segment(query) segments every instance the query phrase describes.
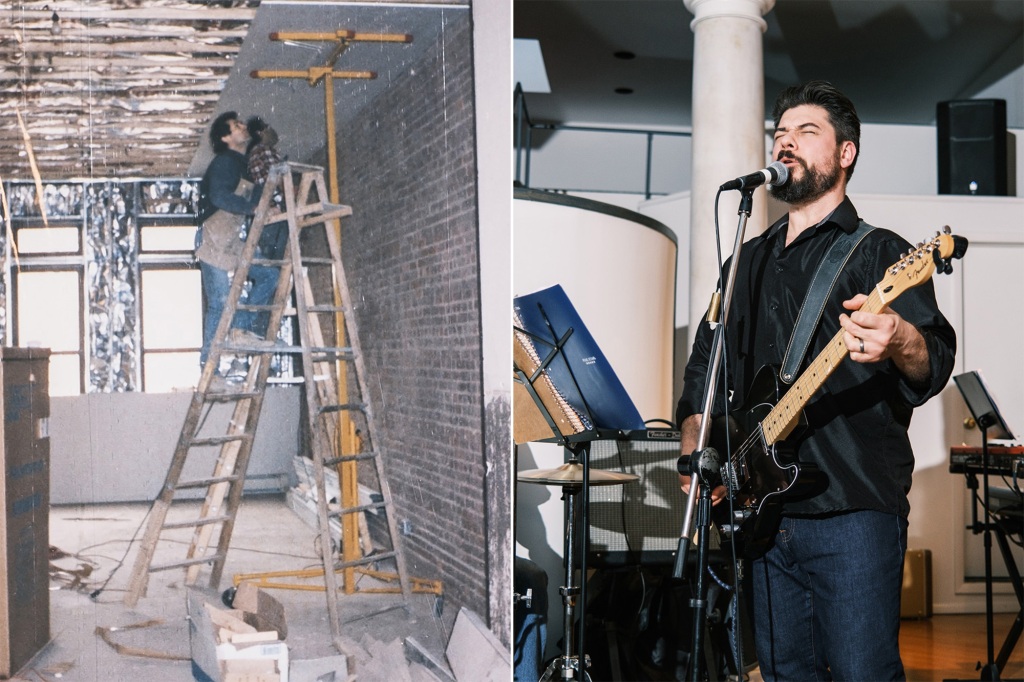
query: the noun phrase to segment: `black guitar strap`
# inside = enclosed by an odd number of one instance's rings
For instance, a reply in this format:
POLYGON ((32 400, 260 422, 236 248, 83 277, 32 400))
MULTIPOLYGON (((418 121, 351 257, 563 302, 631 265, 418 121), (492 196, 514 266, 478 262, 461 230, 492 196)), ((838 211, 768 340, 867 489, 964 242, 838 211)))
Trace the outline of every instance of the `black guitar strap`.
POLYGON ((795 380, 808 348, 812 334, 819 322, 825 305, 834 287, 839 275, 853 252, 863 239, 874 227, 861 220, 856 230, 851 233, 843 233, 833 244, 817 268, 798 316, 797 321, 783 360, 780 377, 786 384, 790 384, 795 380))

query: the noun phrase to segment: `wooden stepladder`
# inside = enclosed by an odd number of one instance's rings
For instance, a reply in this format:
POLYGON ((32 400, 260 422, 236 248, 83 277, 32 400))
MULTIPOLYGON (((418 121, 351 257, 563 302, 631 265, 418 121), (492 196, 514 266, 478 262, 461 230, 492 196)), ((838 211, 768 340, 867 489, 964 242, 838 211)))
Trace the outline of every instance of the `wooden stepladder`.
MULTIPOLYGON (((352 214, 350 207, 327 203, 323 168, 288 162, 273 166, 254 217, 207 361, 191 401, 163 487, 152 505, 124 602, 133 607, 145 593, 151 572, 185 568, 185 584, 195 584, 203 567, 210 566, 209 587, 216 589, 221 580, 269 375, 271 360, 276 353, 301 358, 317 502, 318 528, 327 606, 336 643, 340 634, 338 575, 345 593, 356 592, 355 571, 371 572, 368 565, 393 560, 397 573, 379 575, 398 586, 373 591, 401 593, 406 602, 413 590, 400 546, 392 499, 378 445, 355 321, 340 255, 339 219, 352 214), (252 265, 279 268, 277 291, 269 305, 247 305, 243 298, 244 285, 252 265), (360 522, 365 511, 384 512, 391 546, 367 553, 360 542, 360 522), (248 310, 269 315, 267 338, 240 341, 228 330, 237 310, 248 310), (154 566, 153 559, 162 535, 192 529, 191 541, 184 559, 154 566), (256 248, 265 227, 287 222, 288 244, 280 261, 260 257, 256 248), (361 505, 358 498, 357 462, 373 460, 381 500, 361 505), (184 501, 179 493, 205 488, 206 495, 197 518, 167 520, 171 507, 184 501), (223 358, 232 355, 250 360, 244 379, 232 384, 214 375, 223 358), (330 506, 323 473, 329 466, 338 470, 341 508, 330 506), (275 342, 282 317, 294 315, 298 346, 275 342), (350 402, 338 378, 354 374, 362 402, 350 402), (186 475, 204 460, 215 458, 212 475, 195 478, 186 475), (330 527, 333 518, 339 518, 342 529, 340 556, 335 553, 330 527), (369 445, 342 452, 343 441, 369 445), (343 329, 348 339, 329 339, 335 329, 343 329), (353 437, 357 421, 365 430, 365 436, 353 437), (318 244, 319 255, 303 254, 318 244), (279 207, 272 204, 275 193, 283 200, 279 207), (323 317, 336 320, 337 324, 320 324, 323 317)), ((440 585, 432 581, 425 590, 421 581, 416 591, 440 592, 440 585)))

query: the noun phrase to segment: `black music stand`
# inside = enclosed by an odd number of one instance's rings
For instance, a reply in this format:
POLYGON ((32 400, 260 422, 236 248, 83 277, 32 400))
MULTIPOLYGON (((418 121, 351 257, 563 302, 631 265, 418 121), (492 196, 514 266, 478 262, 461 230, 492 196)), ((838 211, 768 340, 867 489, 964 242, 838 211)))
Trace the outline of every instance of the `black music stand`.
POLYGON ((564 610, 564 638, 563 655, 555 658, 542 675, 541 681, 556 679, 578 679, 589 682, 589 658, 585 652, 585 623, 589 490, 590 484, 589 452, 591 441, 615 436, 625 430, 646 428, 643 421, 608 362, 560 286, 555 286, 536 293, 514 298, 514 309, 520 325, 513 327, 514 331, 527 336, 534 346, 547 350, 537 367, 528 374, 523 367, 514 364, 514 381, 525 389, 552 431, 550 437, 536 439, 540 442, 560 443, 570 455, 570 464, 581 464, 581 482, 567 481, 563 486, 566 520, 565 563, 565 584, 560 588, 564 610), (536 386, 543 374, 547 376, 562 399, 572 408, 582 424, 582 430, 569 434, 563 433, 536 386), (574 584, 576 545, 576 488, 578 488, 582 547, 579 552, 580 586, 574 584), (574 627, 576 597, 579 603, 579 625, 574 627))
MULTIPOLYGON (((973 370, 953 378, 982 434, 982 463, 984 524, 978 521, 978 495, 973 493, 971 531, 975 534, 984 534, 984 560, 985 566, 986 600, 987 656, 985 665, 981 667, 981 680, 1000 680, 1000 675, 1024 628, 1024 589, 1021 582, 1021 578, 1002 528, 990 519, 991 501, 989 485, 989 457, 988 444, 990 429, 996 439, 1013 439, 1012 434, 979 373, 973 370), (994 530, 1021 608, 997 658, 994 654, 992 568, 992 555, 991 539, 994 530)), ((977 490, 978 484, 974 473, 967 473, 969 489, 977 490)))

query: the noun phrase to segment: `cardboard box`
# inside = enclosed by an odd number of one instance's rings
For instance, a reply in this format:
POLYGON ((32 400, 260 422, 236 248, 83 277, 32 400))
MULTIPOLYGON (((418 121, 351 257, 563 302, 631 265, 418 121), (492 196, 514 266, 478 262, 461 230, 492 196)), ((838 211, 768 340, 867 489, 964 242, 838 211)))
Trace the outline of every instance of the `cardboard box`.
POLYGON ((189 591, 187 607, 190 623, 190 644, 194 677, 201 682, 289 682, 289 651, 277 630, 259 630, 253 623, 264 624, 278 622, 284 627, 284 614, 282 605, 267 593, 246 594, 243 603, 255 607, 256 611, 251 612, 238 609, 223 609, 212 595, 194 589, 189 591))
POLYGON ((914 618, 923 619, 932 617, 932 582, 931 551, 927 549, 919 550, 910 549, 906 552, 901 597, 901 618, 914 618))
POLYGON ((287 636, 287 627, 284 609, 280 602, 269 594, 251 583, 242 582, 237 588, 232 603, 234 609, 242 611, 244 620, 260 632, 274 631, 278 633, 278 638, 283 641, 287 636))
POLYGON ((291 660, 284 640, 288 632, 283 605, 271 595, 251 584, 242 582, 237 589, 230 609, 223 608, 218 594, 198 588, 189 589, 187 606, 190 623, 190 641, 193 675, 200 682, 343 682, 349 679, 347 657, 339 655, 296 661, 291 660))

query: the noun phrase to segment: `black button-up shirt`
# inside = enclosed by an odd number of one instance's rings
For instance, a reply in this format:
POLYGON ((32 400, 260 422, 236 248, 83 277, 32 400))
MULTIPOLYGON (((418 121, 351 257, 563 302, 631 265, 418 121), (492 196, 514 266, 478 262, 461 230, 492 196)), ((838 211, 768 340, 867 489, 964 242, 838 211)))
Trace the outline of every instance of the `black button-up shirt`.
MULTIPOLYGON (((800 461, 813 463, 827 476, 828 488, 809 499, 785 503, 784 514, 824 514, 867 509, 909 515, 908 499, 914 460, 907 432, 913 409, 943 389, 952 373, 956 343, 954 331, 938 309, 930 278, 903 293, 889 306, 922 333, 929 351, 930 373, 925 383, 916 386, 900 374, 891 360, 867 364, 844 360, 803 409, 807 424, 786 439, 800 461)), ((783 218, 761 235, 743 244, 726 333, 726 371, 731 411, 744 406, 755 374, 765 365, 780 367, 802 303, 818 264, 839 235, 856 229, 860 221, 853 205, 847 197, 824 222, 803 232, 790 246, 785 245, 788 218, 783 218)), ((825 307, 803 363, 803 369, 815 359, 839 330, 839 316, 846 311, 841 303, 859 293, 870 294, 891 266, 913 247, 896 233, 877 227, 864 238, 847 262, 825 307)), ((684 389, 677 408, 677 421, 701 412, 713 333, 707 323, 700 324, 684 376, 684 389)), ((724 413, 723 393, 719 391, 713 416, 724 413)))

